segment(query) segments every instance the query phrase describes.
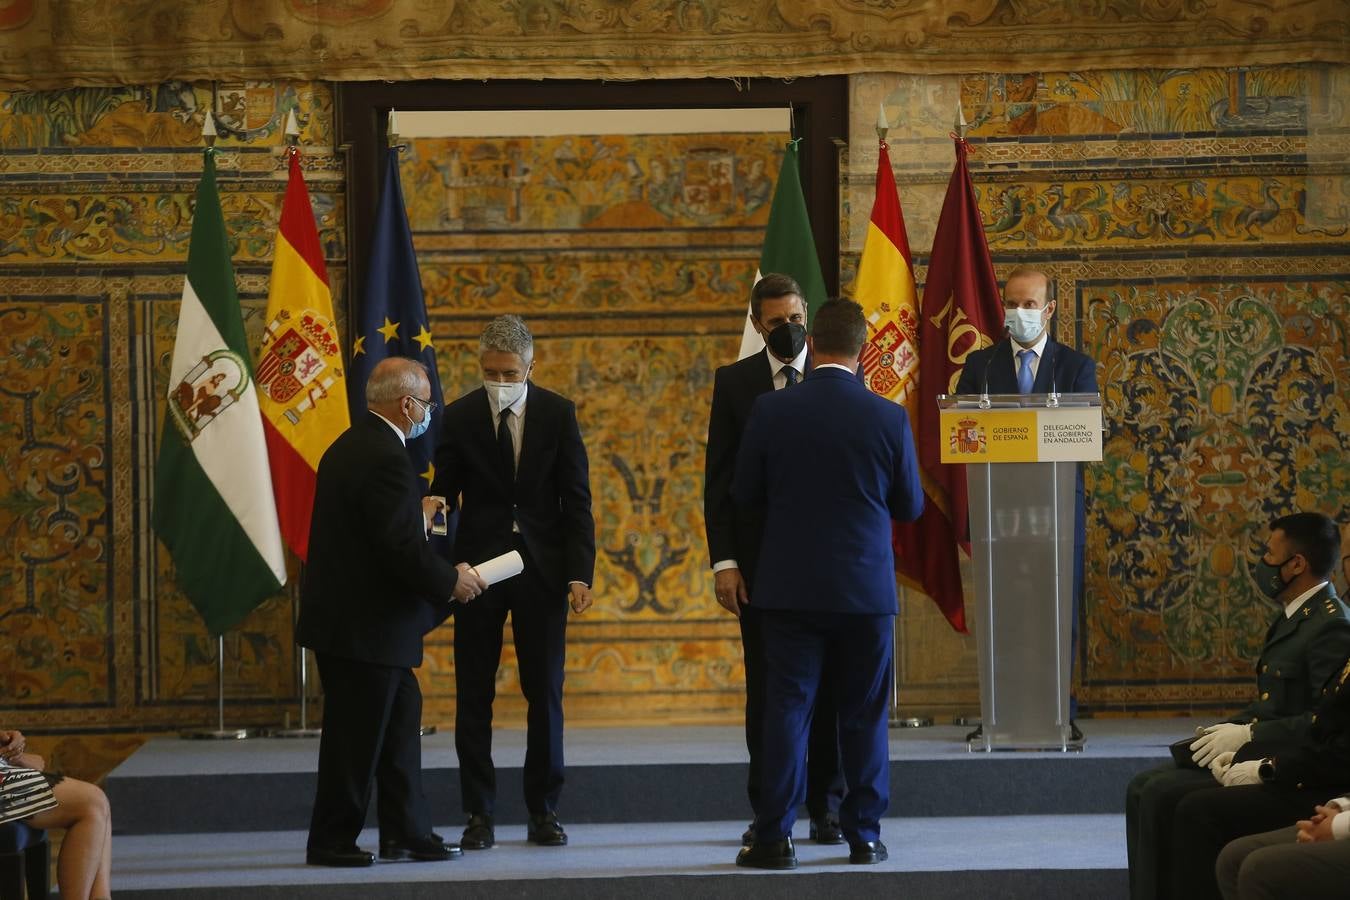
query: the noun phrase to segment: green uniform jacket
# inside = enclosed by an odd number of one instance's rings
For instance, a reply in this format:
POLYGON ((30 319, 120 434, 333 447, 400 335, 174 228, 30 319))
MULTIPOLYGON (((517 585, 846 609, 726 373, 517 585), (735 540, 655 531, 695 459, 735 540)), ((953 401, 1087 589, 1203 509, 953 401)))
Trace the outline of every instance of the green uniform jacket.
POLYGON ((1330 583, 1307 600, 1291 619, 1281 611, 1271 626, 1256 667, 1258 695, 1256 701, 1228 720, 1239 724, 1252 723, 1253 741, 1279 741, 1301 740, 1306 734, 1315 708, 1329 682, 1338 675, 1350 654, 1350 618, 1330 583))

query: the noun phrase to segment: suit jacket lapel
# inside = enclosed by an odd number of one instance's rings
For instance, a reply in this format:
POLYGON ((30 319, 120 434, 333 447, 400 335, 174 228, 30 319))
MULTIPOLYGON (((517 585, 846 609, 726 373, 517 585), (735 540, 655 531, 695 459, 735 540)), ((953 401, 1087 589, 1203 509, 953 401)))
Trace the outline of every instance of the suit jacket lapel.
POLYGON ((754 373, 751 384, 753 391, 752 397, 775 390, 774 375, 774 364, 777 360, 771 360, 766 346, 755 357, 760 363, 752 369, 754 373))
POLYGON ((543 405, 538 402, 539 393, 531 383, 527 390, 525 416, 522 423, 521 447, 516 470, 516 481, 519 482, 521 474, 528 471, 527 467, 538 452, 539 434, 544 423, 540 421, 545 411, 543 405), (532 392, 535 396, 531 397, 532 392))
POLYGON ((1058 355, 1057 345, 1055 341, 1047 339, 1041 358, 1038 363, 1037 372, 1032 389, 1033 393, 1047 394, 1059 386, 1052 381, 1052 376, 1055 372, 1056 359, 1058 355))

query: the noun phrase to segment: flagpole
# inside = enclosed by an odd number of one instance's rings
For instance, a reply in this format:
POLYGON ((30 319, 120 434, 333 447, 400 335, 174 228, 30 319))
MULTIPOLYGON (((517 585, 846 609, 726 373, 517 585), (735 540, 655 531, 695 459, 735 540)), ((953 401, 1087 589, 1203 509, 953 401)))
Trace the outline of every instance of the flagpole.
POLYGON ((217 694, 218 720, 216 729, 207 729, 191 730, 181 733, 180 737, 184 739, 205 740, 241 740, 253 737, 255 733, 249 728, 226 728, 224 717, 224 638, 223 633, 217 636, 217 694))
MULTIPOLYGON (((901 708, 900 691, 900 667, 898 663, 900 657, 899 628, 900 617, 897 615, 892 631, 892 664, 891 668, 892 684, 889 724, 891 728, 912 728, 929 727, 934 724, 933 718, 925 716, 906 716, 901 708)), ((875 129, 880 149, 884 147, 889 128, 883 104, 879 103, 878 116, 875 129)), ((901 609, 905 608, 908 592, 902 583, 898 588, 901 609)))
MULTIPOLYGON (((299 723, 297 728, 286 727, 270 731, 269 736, 277 738, 315 738, 321 736, 321 728, 309 728, 307 717, 309 653, 308 648, 299 646, 299 723)), ((300 131, 294 108, 288 112, 285 128, 286 151, 287 159, 299 153, 299 141, 300 131)), ((298 627, 299 609, 299 585, 303 579, 299 578, 292 582, 290 591, 293 605, 293 628, 298 627)))
MULTIPOLYGON (((224 636, 222 631, 217 637, 217 728, 185 731, 180 735, 184 739, 193 739, 240 740, 252 737, 254 732, 245 728, 226 729, 224 722, 224 636)), ((214 152, 214 146, 217 136, 217 132, 214 122, 214 108, 206 110, 203 126, 202 135, 208 153, 214 152)))
MULTIPOLYGON (((393 150, 402 155, 407 149, 406 145, 401 143, 401 138, 398 127, 396 109, 391 107, 387 116, 386 135, 386 147, 393 150)), ((434 724, 419 723, 419 736, 435 735, 438 731, 438 726, 434 724)))

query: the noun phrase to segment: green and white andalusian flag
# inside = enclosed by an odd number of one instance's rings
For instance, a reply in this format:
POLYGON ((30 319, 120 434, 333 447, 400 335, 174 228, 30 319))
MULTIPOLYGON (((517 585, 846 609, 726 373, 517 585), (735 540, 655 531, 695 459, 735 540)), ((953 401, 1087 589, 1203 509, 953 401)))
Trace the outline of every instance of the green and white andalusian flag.
MULTIPOLYGON (((801 139, 793 139, 787 143, 770 209, 758 270, 755 277, 756 284, 767 273, 785 274, 794 278, 804 292, 809 324, 814 321, 814 312, 827 300, 827 292, 809 220, 800 177, 797 147, 801 139)), ((743 359, 763 349, 765 343, 753 326, 749 304, 738 359, 743 359)))
POLYGON ((170 372, 166 411, 155 478, 153 526, 172 556, 179 585, 202 616, 209 631, 218 635, 232 628, 267 597, 277 592, 286 580, 284 552, 274 500, 263 429, 215 179, 213 151, 207 149, 198 189, 177 331, 170 372))

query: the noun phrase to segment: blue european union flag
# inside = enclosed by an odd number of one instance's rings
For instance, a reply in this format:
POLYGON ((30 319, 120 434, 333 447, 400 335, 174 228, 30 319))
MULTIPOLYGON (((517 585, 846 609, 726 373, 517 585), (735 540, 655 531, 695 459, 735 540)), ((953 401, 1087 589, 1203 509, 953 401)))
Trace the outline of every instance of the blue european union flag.
POLYGON ((443 396, 437 371, 434 348, 400 178, 397 147, 387 148, 387 162, 370 250, 364 295, 359 311, 357 333, 353 343, 349 388, 353 419, 365 413, 365 386, 373 366, 389 356, 404 356, 420 360, 428 368, 432 398, 436 404, 427 434, 407 444, 414 469, 425 480, 424 489, 429 488, 434 476, 433 460, 442 414, 443 396))

